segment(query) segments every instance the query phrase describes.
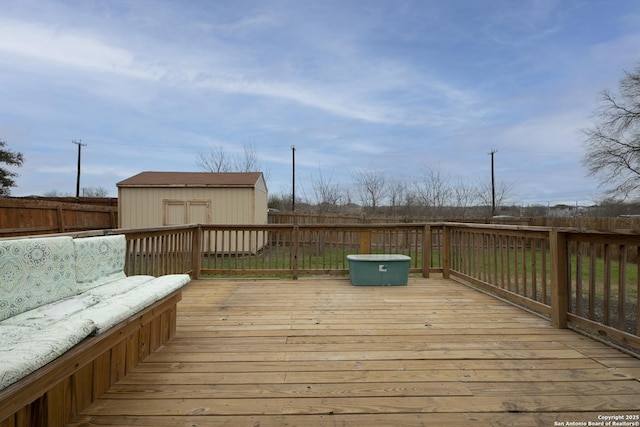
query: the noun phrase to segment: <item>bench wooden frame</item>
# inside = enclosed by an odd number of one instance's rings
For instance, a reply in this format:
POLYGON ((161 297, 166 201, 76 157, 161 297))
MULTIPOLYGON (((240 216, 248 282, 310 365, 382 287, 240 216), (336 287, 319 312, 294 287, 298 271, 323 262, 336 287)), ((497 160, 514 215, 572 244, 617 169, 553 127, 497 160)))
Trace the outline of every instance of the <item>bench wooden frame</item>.
POLYGON ((182 299, 182 288, 141 311, 98 336, 89 337, 55 360, 4 389, 0 393, 0 427, 62 427, 81 411, 101 396, 116 382, 121 379, 140 362, 174 336, 176 331, 176 317, 177 303, 182 299))

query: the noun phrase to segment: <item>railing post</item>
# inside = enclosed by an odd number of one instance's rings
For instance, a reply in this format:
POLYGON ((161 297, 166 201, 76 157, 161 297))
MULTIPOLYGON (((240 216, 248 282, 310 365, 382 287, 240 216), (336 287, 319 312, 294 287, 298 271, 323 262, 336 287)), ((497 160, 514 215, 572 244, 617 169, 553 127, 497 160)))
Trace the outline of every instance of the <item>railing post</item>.
POLYGON ((297 280, 299 273, 298 261, 299 241, 299 228, 298 224, 293 226, 292 235, 291 262, 292 272, 292 276, 293 280, 297 280))
POLYGON ((432 243, 431 238, 431 226, 427 224, 423 227, 422 256, 422 276, 425 278, 429 278, 431 262, 432 243))
POLYGON ((442 228, 443 241, 442 250, 442 266, 443 278, 448 279, 450 275, 450 264, 451 244, 450 227, 443 225, 442 228))
POLYGON ((371 231, 369 230, 363 230, 360 232, 359 253, 360 254, 370 254, 371 252, 371 231))
POLYGON ((202 228, 199 224, 198 226, 192 229, 193 236, 192 239, 192 279, 199 279, 201 274, 202 254, 202 236, 203 232, 202 228))
POLYGON ((562 329, 567 328, 568 311, 569 273, 569 260, 566 234, 553 230, 550 233, 551 276, 551 326, 562 329))

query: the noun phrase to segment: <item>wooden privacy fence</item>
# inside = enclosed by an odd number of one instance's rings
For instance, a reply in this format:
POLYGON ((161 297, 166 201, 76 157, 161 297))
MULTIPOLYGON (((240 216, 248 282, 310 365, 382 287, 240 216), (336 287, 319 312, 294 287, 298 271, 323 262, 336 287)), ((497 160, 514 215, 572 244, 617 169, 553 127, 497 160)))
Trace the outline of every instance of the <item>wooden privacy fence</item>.
POLYGON ((537 312, 548 318, 553 326, 559 328, 573 327, 596 334, 640 351, 640 265, 637 261, 640 248, 640 236, 630 231, 604 232, 538 227, 445 223, 417 224, 249 225, 219 225, 205 224, 130 230, 108 230, 89 234, 125 234, 128 242, 126 274, 152 274, 189 273, 196 279, 204 275, 243 275, 252 277, 266 275, 296 278, 301 275, 330 274, 348 274, 347 255, 361 253, 393 253, 411 256, 410 273, 426 277, 434 273, 478 287, 537 312))
POLYGON ((75 203, 16 198, 0 198, 0 237, 21 236, 40 234, 60 233, 99 229, 109 229, 118 227, 117 212, 117 206, 101 204, 75 203))
POLYGON ((411 216, 401 217, 387 216, 331 214, 327 213, 278 212, 269 214, 269 222, 275 224, 308 224, 312 225, 325 224, 351 224, 428 223, 456 222, 463 223, 532 226, 568 228, 576 228, 588 230, 640 230, 640 216, 601 216, 597 217, 585 216, 541 216, 537 217, 517 216, 460 218, 452 217, 419 217, 411 216))

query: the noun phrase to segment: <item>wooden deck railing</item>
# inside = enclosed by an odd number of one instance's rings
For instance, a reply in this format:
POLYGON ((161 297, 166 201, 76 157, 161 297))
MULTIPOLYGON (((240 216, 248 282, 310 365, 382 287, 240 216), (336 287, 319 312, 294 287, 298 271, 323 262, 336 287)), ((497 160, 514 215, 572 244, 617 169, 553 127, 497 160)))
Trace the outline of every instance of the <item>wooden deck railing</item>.
POLYGON ((291 276, 295 278, 302 274, 348 274, 347 255, 361 253, 399 253, 412 257, 410 272, 421 273, 426 261, 423 254, 425 225, 413 224, 379 225, 374 226, 366 225, 271 225, 226 226, 202 225, 202 274, 239 274, 250 275, 275 274, 291 276))
POLYGON ((127 274, 148 274, 189 273, 195 278, 214 275, 279 276, 296 278, 301 275, 348 274, 347 255, 357 253, 396 253, 411 256, 410 272, 425 277, 440 271, 444 277, 467 282, 548 317, 553 327, 564 328, 569 326, 585 330, 640 350, 640 235, 631 231, 602 232, 540 227, 452 223, 414 224, 339 224, 191 225, 139 230, 109 230, 105 233, 125 233, 128 243, 127 274))
POLYGON ((159 276, 164 274, 185 273, 198 274, 193 265, 198 265, 198 259, 200 255, 199 243, 200 239, 200 232, 197 226, 178 226, 149 229, 135 230, 111 230, 111 232, 125 234, 127 241, 127 255, 125 269, 126 275, 143 274, 159 276))
POLYGON ((640 235, 630 231, 602 232, 539 227, 501 226, 443 223, 443 276, 464 280, 549 317, 554 327, 564 328, 570 325, 640 350, 640 235))
POLYGON ((549 229, 532 227, 484 226, 475 226, 468 224, 448 224, 443 225, 444 242, 442 251, 445 256, 443 267, 443 275, 447 278, 453 276, 467 281, 546 315, 551 316, 551 299, 552 291, 550 235, 549 229))
POLYGON ((640 348, 640 264, 638 255, 640 250, 640 236, 634 233, 626 232, 612 233, 580 232, 568 230, 557 232, 564 237, 560 241, 565 241, 568 249, 558 261, 570 267, 566 278, 568 285, 561 285, 569 290, 567 297, 567 320, 573 324, 588 330, 596 330, 598 333, 640 348))
POLYGON ((410 272, 428 275, 428 271, 437 271, 438 267, 430 264, 438 261, 438 254, 432 258, 430 251, 424 252, 422 247, 430 247, 431 233, 440 233, 437 229, 431 232, 429 226, 424 224, 364 225, 278 225, 274 224, 256 225, 219 225, 204 224, 144 229, 107 230, 107 234, 120 233, 125 234, 128 242, 127 264, 125 270, 126 274, 152 274, 189 273, 195 278, 205 275, 284 275, 296 278, 302 274, 348 274, 347 255, 361 253, 395 253, 411 256, 410 272))

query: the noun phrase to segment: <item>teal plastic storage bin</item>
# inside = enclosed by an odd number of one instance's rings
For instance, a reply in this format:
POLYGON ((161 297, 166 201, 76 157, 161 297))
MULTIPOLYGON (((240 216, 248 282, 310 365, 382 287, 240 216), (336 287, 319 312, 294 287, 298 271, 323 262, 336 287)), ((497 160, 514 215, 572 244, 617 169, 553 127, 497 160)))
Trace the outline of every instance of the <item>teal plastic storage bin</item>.
POLYGON ((393 254, 361 254, 359 255, 348 255, 349 271, 351 283, 357 286, 390 286, 407 285, 410 263, 411 258, 405 255, 393 254))

